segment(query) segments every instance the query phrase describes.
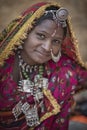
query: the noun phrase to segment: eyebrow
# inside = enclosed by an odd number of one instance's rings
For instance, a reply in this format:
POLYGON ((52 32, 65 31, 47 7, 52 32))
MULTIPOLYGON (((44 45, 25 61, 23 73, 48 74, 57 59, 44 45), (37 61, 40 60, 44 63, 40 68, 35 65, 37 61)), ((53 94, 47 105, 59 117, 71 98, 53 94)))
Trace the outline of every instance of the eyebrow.
MULTIPOLYGON (((39 30, 39 32, 45 33, 50 34, 48 33, 47 32, 43 30, 39 30)), ((37 32, 38 32, 38 31, 37 30, 37 32)))

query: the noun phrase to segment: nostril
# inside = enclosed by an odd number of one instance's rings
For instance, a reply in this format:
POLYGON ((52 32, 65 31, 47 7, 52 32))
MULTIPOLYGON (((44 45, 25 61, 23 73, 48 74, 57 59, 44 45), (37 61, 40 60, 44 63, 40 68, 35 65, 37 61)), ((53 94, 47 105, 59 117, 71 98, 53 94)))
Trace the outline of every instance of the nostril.
POLYGON ((47 43, 46 41, 46 43, 42 45, 42 47, 45 51, 50 52, 51 47, 51 43, 47 43))

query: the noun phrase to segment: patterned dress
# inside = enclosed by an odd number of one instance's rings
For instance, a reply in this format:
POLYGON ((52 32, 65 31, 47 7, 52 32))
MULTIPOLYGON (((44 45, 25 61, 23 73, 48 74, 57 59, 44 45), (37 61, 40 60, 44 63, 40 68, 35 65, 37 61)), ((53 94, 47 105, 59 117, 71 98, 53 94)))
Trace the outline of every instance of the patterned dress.
MULTIPOLYGON (((17 121, 15 119, 12 113, 12 109, 20 100, 20 96, 24 96, 22 92, 18 92, 17 89, 17 82, 16 84, 13 80, 12 74, 14 61, 14 56, 12 56, 8 59, 7 59, 5 64, 4 67, 0 68, 0 130, 32 130, 30 129, 38 130, 68 130, 68 122, 69 118, 70 108, 72 104, 73 95, 78 88, 79 84, 83 84, 86 80, 87 82, 87 71, 83 68, 76 64, 75 63, 73 60, 66 56, 62 56, 59 62, 56 65, 51 59, 47 64, 47 71, 46 70, 44 73, 44 77, 47 77, 49 81, 49 84, 47 90, 43 91, 44 95, 44 102, 45 110, 42 114, 41 111, 38 106, 38 111, 40 122, 40 123, 38 126, 31 128, 27 126, 25 118, 23 114, 19 117, 17 121), (48 71, 49 75, 47 75, 47 73, 48 71)), ((33 103, 33 98, 30 96, 27 100, 28 102, 33 103)))

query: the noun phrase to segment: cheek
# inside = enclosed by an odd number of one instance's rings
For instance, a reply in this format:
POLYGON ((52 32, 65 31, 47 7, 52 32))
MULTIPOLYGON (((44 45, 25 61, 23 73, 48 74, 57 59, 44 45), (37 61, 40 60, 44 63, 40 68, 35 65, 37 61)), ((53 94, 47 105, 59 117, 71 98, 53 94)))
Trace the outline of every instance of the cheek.
POLYGON ((31 48, 29 43, 25 43, 24 48, 25 51, 31 50, 29 49, 31 48))
POLYGON ((27 51, 32 49, 34 45, 33 41, 34 41, 32 38, 28 38, 26 42, 24 44, 24 49, 27 50, 27 51))

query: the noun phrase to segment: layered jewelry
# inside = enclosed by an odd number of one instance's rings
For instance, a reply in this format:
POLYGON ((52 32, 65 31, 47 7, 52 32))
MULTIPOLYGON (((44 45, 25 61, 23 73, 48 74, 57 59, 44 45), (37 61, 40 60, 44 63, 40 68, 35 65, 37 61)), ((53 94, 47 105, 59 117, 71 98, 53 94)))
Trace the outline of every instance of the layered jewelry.
POLYGON ((16 120, 17 120, 19 116, 23 113, 25 116, 26 122, 29 127, 37 126, 40 123, 39 118, 38 110, 37 106, 39 106, 41 110, 42 114, 44 111, 44 103, 43 99, 44 97, 43 93, 43 89, 47 89, 48 85, 48 79, 44 77, 43 78, 44 67, 43 65, 37 66, 30 66, 25 62, 24 61, 22 58, 21 53, 22 52, 18 51, 19 65, 19 66, 21 70, 22 75, 22 79, 20 80, 18 84, 18 89, 16 89, 20 92, 24 93, 25 97, 25 101, 23 101, 22 97, 20 97, 20 101, 16 104, 12 110, 12 112, 14 115, 16 120), (27 100, 27 99, 29 96, 33 96, 34 102, 35 103, 31 105, 27 100), (34 75, 34 78, 33 81, 29 75, 35 71, 37 71, 38 69, 38 74, 34 75))
POLYGON ((52 49, 49 51, 51 51, 51 55, 52 59, 54 62, 58 62, 60 59, 61 55, 61 51, 60 49, 57 56, 54 55, 52 49))

